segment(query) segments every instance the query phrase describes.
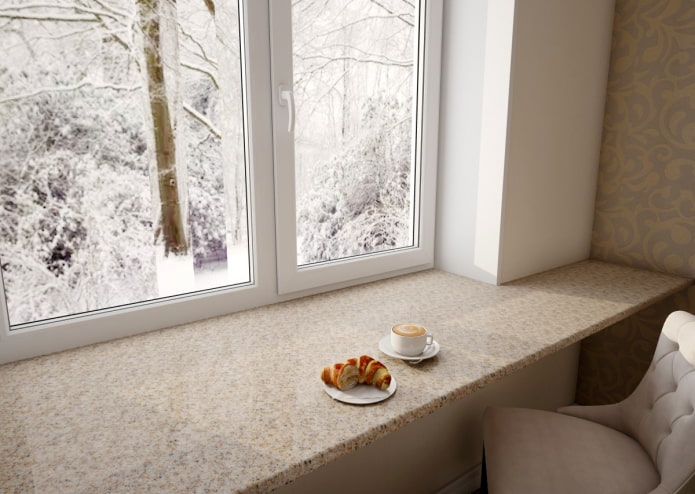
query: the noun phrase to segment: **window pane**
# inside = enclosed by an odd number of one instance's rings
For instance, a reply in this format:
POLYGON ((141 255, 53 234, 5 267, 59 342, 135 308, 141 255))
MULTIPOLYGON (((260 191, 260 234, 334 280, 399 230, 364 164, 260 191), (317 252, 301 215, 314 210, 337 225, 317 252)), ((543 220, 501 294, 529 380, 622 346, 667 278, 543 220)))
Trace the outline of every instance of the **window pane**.
POLYGON ((40 3, 17 3, 0 11, 0 177, 0 257, 10 322, 15 325, 250 281, 246 203, 246 183, 238 12, 236 3, 213 0, 54 0, 40 3))
POLYGON ((292 13, 294 89, 297 112, 295 135, 295 158, 297 229, 297 264, 303 265, 414 245, 414 209, 415 177, 413 140, 415 97, 415 52, 417 17, 417 3, 409 0, 294 0, 292 13))

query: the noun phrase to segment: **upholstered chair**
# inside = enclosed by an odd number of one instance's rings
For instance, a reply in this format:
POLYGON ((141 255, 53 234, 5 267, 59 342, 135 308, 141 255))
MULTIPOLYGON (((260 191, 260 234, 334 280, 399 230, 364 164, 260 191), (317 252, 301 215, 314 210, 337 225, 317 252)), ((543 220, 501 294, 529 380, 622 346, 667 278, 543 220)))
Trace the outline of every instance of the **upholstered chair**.
POLYGON ((482 491, 494 494, 514 493, 611 494, 615 493, 646 494, 695 493, 695 316, 682 310, 669 315, 664 324, 651 364, 639 385, 629 397, 616 404, 596 406, 568 406, 553 412, 516 408, 490 407, 485 411, 483 424, 484 454, 482 491))

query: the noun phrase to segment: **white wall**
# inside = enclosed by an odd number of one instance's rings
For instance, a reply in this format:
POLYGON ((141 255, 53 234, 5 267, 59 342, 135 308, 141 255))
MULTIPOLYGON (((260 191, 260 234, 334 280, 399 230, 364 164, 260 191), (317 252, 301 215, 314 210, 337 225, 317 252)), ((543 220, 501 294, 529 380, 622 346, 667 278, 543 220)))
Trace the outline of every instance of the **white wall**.
MULTIPOLYGON (((435 248, 435 266, 449 271, 490 283, 496 282, 496 267, 491 273, 474 263, 478 214, 484 211, 478 207, 479 196, 478 191, 481 130, 485 61, 487 2, 478 0, 450 0, 444 3, 444 13, 442 49, 442 74, 440 94, 440 129, 437 201, 437 218, 435 248)), ((492 229, 486 237, 492 237, 493 251, 496 256, 499 239, 499 214, 491 223, 492 229)))
POLYGON ((610 52, 614 6, 614 0, 518 0, 516 11, 512 63, 501 243, 498 284, 589 257, 610 52))
POLYGON ((490 283, 500 283, 587 258, 589 254, 614 5, 613 0, 525 0, 451 1, 446 2, 441 96, 438 213, 435 267, 490 283))

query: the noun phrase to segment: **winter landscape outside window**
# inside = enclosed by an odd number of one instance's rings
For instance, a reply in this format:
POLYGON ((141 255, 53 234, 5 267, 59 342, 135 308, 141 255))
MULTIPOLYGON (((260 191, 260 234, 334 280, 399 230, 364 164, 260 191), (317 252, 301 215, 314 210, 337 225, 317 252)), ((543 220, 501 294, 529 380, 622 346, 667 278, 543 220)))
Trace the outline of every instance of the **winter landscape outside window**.
POLYGON ((413 148, 414 71, 418 9, 412 1, 334 0, 328 1, 296 0, 292 6, 294 97, 296 106, 295 163, 297 234, 297 264, 304 265, 404 247, 413 246, 414 169, 413 148))
POLYGON ((269 304, 302 295, 433 266, 442 0, 48 0, 39 2, 1 2, 0 17, 0 288, 0 363, 269 304))
POLYGON ((2 212, 0 227, 0 257, 10 324, 15 325, 250 281, 238 10, 236 2, 210 0, 53 0, 40 3, 4 2, 0 9, 0 197, 2 212))
POLYGON ((270 4, 273 99, 273 140, 275 159, 277 268, 279 293, 290 293, 348 280, 432 264, 433 254, 436 163, 441 2, 401 0, 279 0, 270 4))

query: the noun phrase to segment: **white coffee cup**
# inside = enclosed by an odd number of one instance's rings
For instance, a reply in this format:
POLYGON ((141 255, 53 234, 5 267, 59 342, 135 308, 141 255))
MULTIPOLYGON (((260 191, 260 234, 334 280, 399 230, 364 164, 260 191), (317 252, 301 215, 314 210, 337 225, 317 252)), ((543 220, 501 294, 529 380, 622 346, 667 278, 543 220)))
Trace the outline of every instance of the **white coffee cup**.
POLYGON ((408 323, 396 324, 391 328, 390 337, 391 345, 394 351, 402 355, 411 357, 420 355, 425 351, 426 347, 432 344, 433 340, 433 335, 425 328, 416 324, 408 323))

